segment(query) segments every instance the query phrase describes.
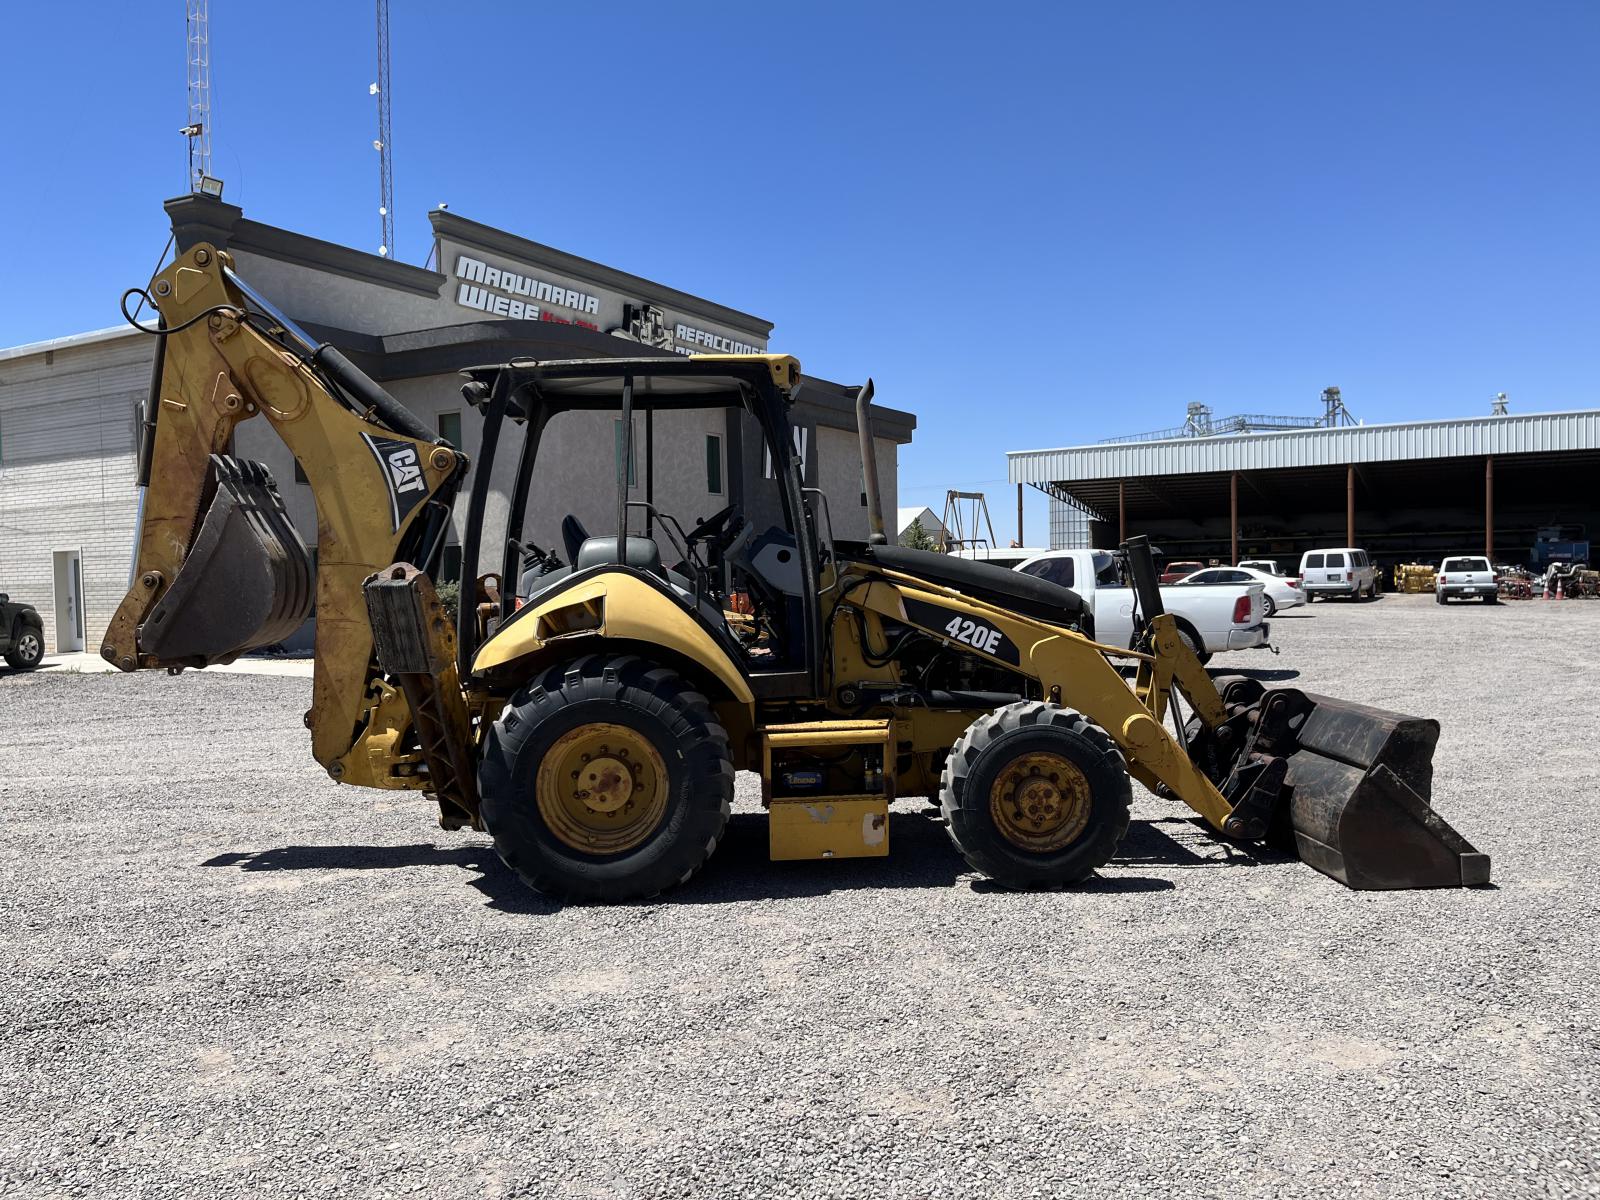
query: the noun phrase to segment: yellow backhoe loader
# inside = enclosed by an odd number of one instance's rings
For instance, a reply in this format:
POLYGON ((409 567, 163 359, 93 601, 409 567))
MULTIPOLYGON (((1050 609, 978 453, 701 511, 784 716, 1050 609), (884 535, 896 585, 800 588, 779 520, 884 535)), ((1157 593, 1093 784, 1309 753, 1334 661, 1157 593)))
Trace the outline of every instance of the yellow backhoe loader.
POLYGON ((865 544, 835 539, 825 496, 805 487, 788 420, 800 365, 780 355, 516 361, 465 372, 464 396, 483 418, 474 465, 330 346, 317 344, 238 277, 227 254, 199 245, 160 272, 145 295, 160 313, 160 347, 140 438, 141 515, 132 585, 108 629, 102 654, 123 670, 204 668, 282 639, 315 609, 315 679, 308 721, 314 756, 337 782, 431 794, 446 828, 486 829, 505 862, 537 890, 600 902, 647 896, 687 879, 711 855, 727 823, 736 769, 760 772, 773 860, 880 856, 890 852, 889 805, 896 794, 936 796, 954 844, 975 869, 1012 888, 1069 886, 1110 861, 1128 824, 1132 780, 1190 808, 1224 839, 1283 839, 1314 867, 1356 889, 1485 884, 1490 866, 1429 805, 1436 723, 1240 679, 1215 685, 1162 609, 1149 547, 1134 538, 1122 550, 1143 633, 1134 651, 1095 643, 1091 616, 1072 590, 986 564, 886 544, 872 447, 869 381, 856 404, 872 535, 865 544), (551 419, 574 410, 615 413, 620 446, 595 454, 597 471, 633 461, 634 413, 736 409, 758 426, 772 464, 768 527, 734 505, 684 530, 674 514, 631 495, 620 465, 613 531, 593 536, 573 514, 562 521, 562 553, 523 541, 541 441, 551 419), (301 465, 318 507, 315 567, 265 467, 230 454, 237 425, 267 421, 301 465), (434 586, 459 492, 467 483, 457 610, 449 615, 434 586), (491 468, 504 445, 515 455, 504 528, 487 529, 491 468))

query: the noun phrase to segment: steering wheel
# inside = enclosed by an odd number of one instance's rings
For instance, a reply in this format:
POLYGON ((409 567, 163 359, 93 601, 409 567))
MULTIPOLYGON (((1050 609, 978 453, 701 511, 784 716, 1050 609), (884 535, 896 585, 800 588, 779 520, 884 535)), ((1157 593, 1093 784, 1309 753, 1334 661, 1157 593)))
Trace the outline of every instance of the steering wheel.
POLYGON ((686 534, 686 540, 691 543, 712 538, 721 532, 735 512, 736 505, 729 504, 709 517, 702 520, 686 534))

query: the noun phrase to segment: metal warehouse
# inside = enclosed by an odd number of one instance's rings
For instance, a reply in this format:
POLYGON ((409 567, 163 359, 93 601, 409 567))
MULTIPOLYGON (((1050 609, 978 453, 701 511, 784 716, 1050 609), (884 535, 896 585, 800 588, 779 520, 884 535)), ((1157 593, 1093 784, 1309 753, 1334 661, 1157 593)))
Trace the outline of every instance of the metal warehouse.
MULTIPOLYGON (((435 272, 247 219, 240 208, 197 193, 166 202, 179 253, 203 242, 230 252, 242 277, 301 326, 344 351, 357 365, 472 458, 478 451, 477 421, 462 401, 460 368, 515 358, 556 359, 724 352, 766 352, 773 325, 755 316, 440 210, 431 213, 435 272)), ((0 591, 36 606, 44 619, 47 645, 58 653, 95 648, 126 589, 138 507, 134 459, 135 407, 148 390, 155 339, 124 326, 0 350, 0 591)), ((633 496, 697 519, 732 502, 756 522, 771 518, 770 470, 753 417, 719 410, 636 417, 628 477, 633 496)), ((625 439, 609 414, 574 412, 558 417, 545 436, 550 469, 541 472, 529 508, 528 538, 544 546, 559 545, 558 523, 568 512, 597 526, 612 509, 625 439)), ((867 524, 852 388, 807 375, 790 414, 805 484, 826 493, 837 536, 865 540, 867 524)), ((262 420, 241 425, 233 451, 267 464, 304 539, 315 545, 317 524, 310 491, 289 452, 262 420)), ((875 454, 886 506, 895 506, 897 450, 912 439, 915 421, 909 413, 874 405, 875 454)), ((504 520, 514 464, 506 461, 493 474, 489 518, 504 520)))
POLYGON ((1009 480, 1038 488, 1051 497, 1053 542, 1102 545, 1134 533, 1148 534, 1169 558, 1238 560, 1255 556, 1297 559, 1304 550, 1322 546, 1362 546, 1382 565, 1481 550, 1497 562, 1526 563, 1541 532, 1555 526, 1600 529, 1600 409, 1198 436, 1181 431, 1155 440, 1009 452, 1009 480))

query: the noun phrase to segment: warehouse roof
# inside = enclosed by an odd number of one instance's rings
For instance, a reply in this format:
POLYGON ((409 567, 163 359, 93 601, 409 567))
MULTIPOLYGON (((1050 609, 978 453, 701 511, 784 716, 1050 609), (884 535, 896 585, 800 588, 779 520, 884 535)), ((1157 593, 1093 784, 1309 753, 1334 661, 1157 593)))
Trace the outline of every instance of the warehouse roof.
POLYGON ((125 337, 137 336, 137 331, 130 326, 123 324, 118 326, 24 344, 12 347, 0 348, 0 361, 8 360, 94 344, 125 337))
POLYGON ((1141 443, 1104 444, 1007 452, 1010 482, 1041 484, 1070 481, 1323 466, 1428 459, 1600 449, 1600 409, 1582 410, 1202 437, 1188 437, 1141 443))

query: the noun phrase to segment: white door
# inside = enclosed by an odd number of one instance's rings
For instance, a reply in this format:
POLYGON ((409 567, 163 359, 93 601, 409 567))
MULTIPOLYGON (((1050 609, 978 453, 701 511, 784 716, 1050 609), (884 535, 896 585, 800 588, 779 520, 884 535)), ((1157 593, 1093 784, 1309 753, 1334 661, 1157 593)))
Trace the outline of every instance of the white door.
POLYGON ((80 550, 57 550, 53 556, 56 645, 56 653, 80 652, 85 649, 85 631, 82 598, 83 593, 80 550))

